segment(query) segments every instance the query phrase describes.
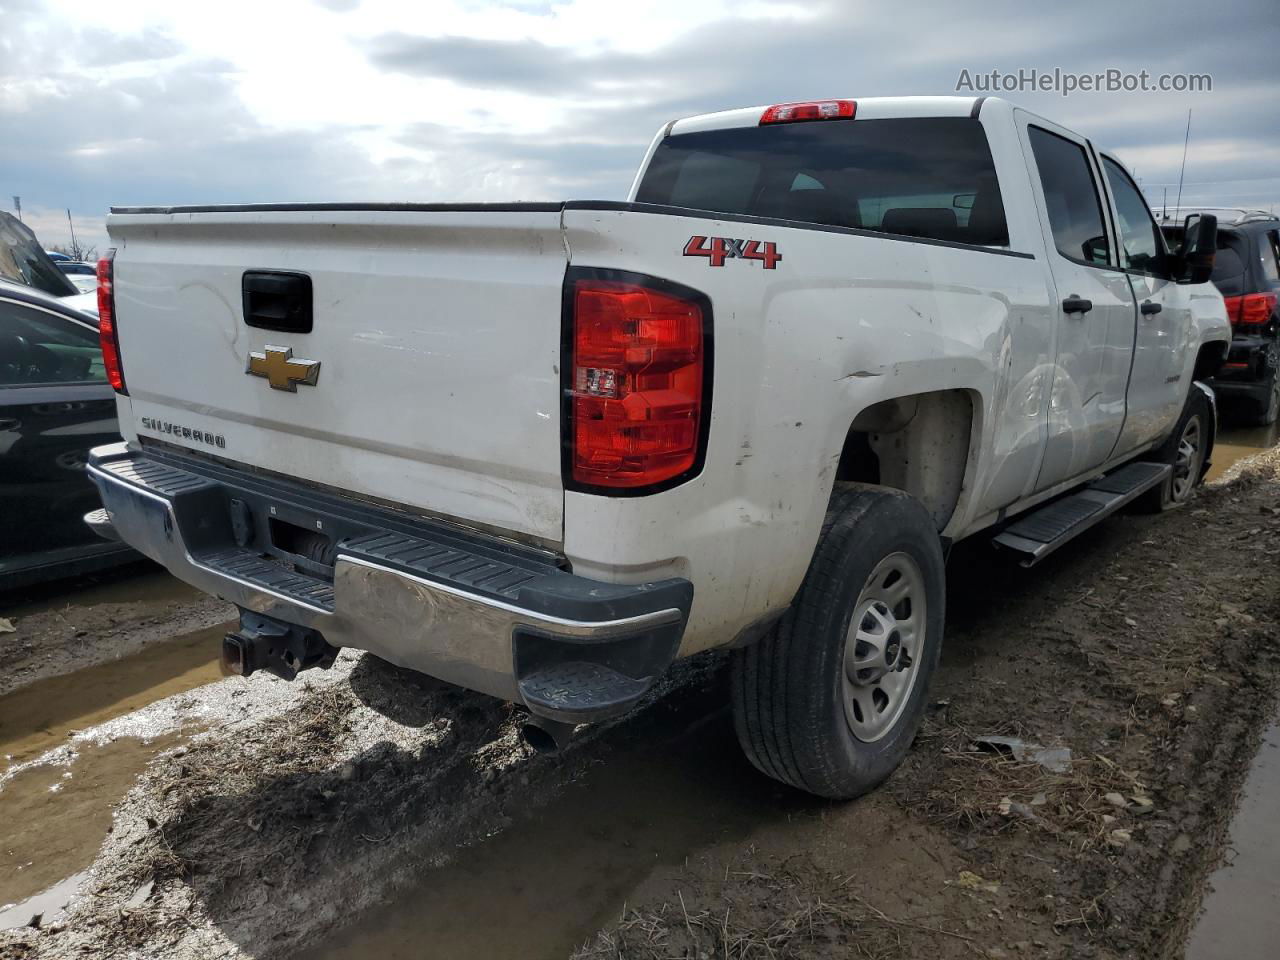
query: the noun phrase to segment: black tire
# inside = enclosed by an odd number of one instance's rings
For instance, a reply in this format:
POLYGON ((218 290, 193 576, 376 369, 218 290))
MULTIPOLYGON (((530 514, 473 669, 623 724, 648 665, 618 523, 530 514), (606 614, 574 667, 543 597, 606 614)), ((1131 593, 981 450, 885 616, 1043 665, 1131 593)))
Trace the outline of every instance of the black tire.
MULTIPOLYGON (((763 774, 811 793, 828 798, 853 798, 878 786, 900 764, 917 732, 926 703, 927 688, 941 651, 945 597, 945 570, 940 541, 930 515, 918 501, 900 492, 852 484, 837 484, 814 555, 793 606, 770 633, 755 644, 734 652, 731 677, 736 732, 747 757, 763 774), (847 698, 846 649, 851 621, 860 596, 873 588, 869 578, 886 564, 902 564, 918 573, 924 612, 918 619, 923 637, 913 638, 907 667, 893 666, 886 674, 915 669, 909 681, 885 676, 885 682, 905 682, 894 717, 872 718, 889 724, 882 735, 868 743, 854 734, 852 716, 863 717, 847 698)), ((881 680, 858 682, 857 693, 864 695, 881 680)), ((890 630, 887 649, 894 644, 890 630)), ((904 638, 900 650, 909 650, 904 638)))
POLYGON ((1203 481, 1209 444, 1213 435, 1212 406, 1202 390, 1193 384, 1182 414, 1174 428, 1162 446, 1144 459, 1172 465, 1175 469, 1166 480, 1134 501, 1134 506, 1141 512, 1157 513, 1181 506, 1191 498, 1195 488, 1203 481), (1184 463, 1180 456, 1180 447, 1193 423, 1198 424, 1199 447, 1197 456, 1189 463, 1184 463), (1190 483, 1179 482, 1189 476, 1190 483))

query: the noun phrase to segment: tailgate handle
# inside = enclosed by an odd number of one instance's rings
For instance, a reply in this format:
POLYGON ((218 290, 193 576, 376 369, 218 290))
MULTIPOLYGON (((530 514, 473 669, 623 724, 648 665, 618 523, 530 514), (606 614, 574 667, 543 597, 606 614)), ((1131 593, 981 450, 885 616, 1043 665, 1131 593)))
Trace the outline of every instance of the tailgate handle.
POLYGON ((301 272, 265 271, 245 271, 242 281, 243 314, 246 325, 257 328, 293 333, 308 333, 312 331, 312 288, 310 276, 301 272))

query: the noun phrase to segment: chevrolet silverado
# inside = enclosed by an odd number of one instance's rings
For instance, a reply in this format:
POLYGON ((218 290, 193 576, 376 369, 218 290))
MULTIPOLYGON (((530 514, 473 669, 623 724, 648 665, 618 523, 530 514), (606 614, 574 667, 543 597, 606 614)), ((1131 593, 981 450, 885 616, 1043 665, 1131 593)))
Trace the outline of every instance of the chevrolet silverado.
POLYGON ((654 137, 626 202, 471 204, 320 203, 114 208, 107 225, 115 251, 99 264, 101 339, 125 442, 95 449, 89 469, 106 506, 85 519, 241 609, 241 626, 224 640, 224 662, 244 676, 262 668, 289 678, 349 647, 527 708, 529 742, 550 748, 574 725, 625 713, 678 657, 731 646, 735 725, 746 754, 763 773, 822 796, 851 797, 880 783, 903 757, 919 725, 944 632, 945 556, 955 540, 981 535, 1031 565, 1120 507, 1182 505, 1206 472, 1216 424, 1210 378, 1231 340, 1222 298, 1208 281, 1216 243, 1213 217, 1193 218, 1171 251, 1124 166, 1080 135, 994 97, 829 100, 732 110, 673 121, 654 137))

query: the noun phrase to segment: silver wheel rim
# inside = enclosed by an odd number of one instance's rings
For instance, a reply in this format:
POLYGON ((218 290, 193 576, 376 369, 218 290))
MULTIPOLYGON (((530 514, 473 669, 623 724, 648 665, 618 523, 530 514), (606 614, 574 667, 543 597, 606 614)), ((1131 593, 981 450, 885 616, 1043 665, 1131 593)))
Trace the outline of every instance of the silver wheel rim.
POLYGON ((1187 423, 1179 440, 1175 459, 1171 489, 1172 500, 1180 502, 1185 499, 1194 487, 1200 471, 1200 466, 1203 459, 1203 449, 1201 425, 1199 416, 1193 416, 1187 423))
POLYGON ((903 552, 885 557, 870 574, 857 599, 846 638, 842 690, 846 718, 854 737, 863 742, 875 742, 892 731, 913 691, 924 645, 927 611, 923 575, 916 561, 903 552))

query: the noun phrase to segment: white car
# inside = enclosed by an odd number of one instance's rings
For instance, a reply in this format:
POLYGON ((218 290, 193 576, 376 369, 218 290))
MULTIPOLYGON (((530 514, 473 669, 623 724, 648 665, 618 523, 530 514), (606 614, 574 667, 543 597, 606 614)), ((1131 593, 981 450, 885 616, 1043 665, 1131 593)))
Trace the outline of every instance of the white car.
POLYGON ((76 274, 67 274, 67 278, 76 288, 80 295, 91 294, 96 299, 97 280, 96 275, 92 274, 74 273, 76 274))
POLYGON ((114 209, 107 227, 117 249, 102 326, 125 442, 95 450, 90 468, 109 512, 91 522, 243 611, 223 653, 232 669, 293 675, 347 646, 528 707, 530 741, 548 747, 574 724, 619 715, 638 700, 675 657, 734 646, 733 691, 740 741, 761 771, 819 795, 849 797, 878 784, 902 758, 919 724, 943 635, 946 549, 954 540, 983 534, 1032 563, 1124 504, 1180 505, 1203 476, 1216 427, 1211 393, 1198 384, 1220 364, 1231 336, 1221 297, 1207 280, 1215 243, 1212 218, 1189 224, 1183 250, 1169 251, 1129 173, 1082 136, 995 98, 885 98, 762 106, 676 120, 654 138, 627 201, 502 204, 280 204, 114 209))

